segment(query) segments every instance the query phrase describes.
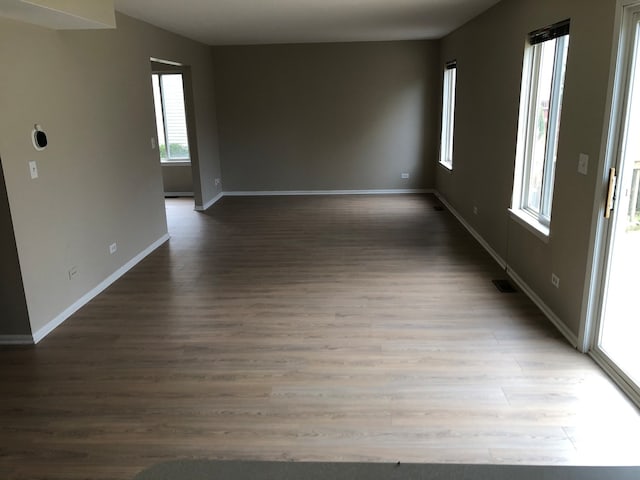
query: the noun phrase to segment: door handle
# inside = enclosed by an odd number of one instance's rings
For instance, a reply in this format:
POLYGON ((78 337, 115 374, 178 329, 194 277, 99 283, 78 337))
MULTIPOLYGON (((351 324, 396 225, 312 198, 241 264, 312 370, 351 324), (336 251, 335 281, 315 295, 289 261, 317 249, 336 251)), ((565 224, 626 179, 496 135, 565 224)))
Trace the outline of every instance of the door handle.
POLYGON ((607 194, 604 215, 605 219, 609 219, 614 208, 615 196, 616 184, 617 178, 616 173, 616 169, 612 167, 610 170, 607 194))

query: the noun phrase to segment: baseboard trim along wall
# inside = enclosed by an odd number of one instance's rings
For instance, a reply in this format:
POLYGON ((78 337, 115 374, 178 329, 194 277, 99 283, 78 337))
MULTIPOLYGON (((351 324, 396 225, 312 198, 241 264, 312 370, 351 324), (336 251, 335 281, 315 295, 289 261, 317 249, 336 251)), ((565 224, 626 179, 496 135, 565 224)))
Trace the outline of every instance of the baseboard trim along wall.
POLYGON ((202 206, 197 205, 193 208, 197 211, 201 211, 199 212, 205 211, 219 201, 225 194, 221 192, 214 197, 205 204, 202 206))
POLYGON ((311 196, 334 195, 384 195, 407 194, 421 194, 436 193, 431 189, 380 189, 376 190, 306 190, 284 191, 237 191, 221 192, 203 206, 195 206, 195 210, 200 212, 205 211, 216 203, 222 198, 226 196, 233 197, 270 196, 311 196))
POLYGON ((524 281, 521 277, 508 266, 507 267, 506 272, 516 284, 540 309, 556 328, 558 329, 574 348, 578 349, 578 338, 542 300, 524 281))
POLYGON ((32 336, 28 335, 0 335, 0 345, 30 345, 34 343, 32 336))
POLYGON ((578 338, 560 319, 535 292, 514 270, 510 268, 508 264, 484 239, 442 196, 439 192, 434 192, 437 198, 494 259, 516 284, 542 312, 549 320, 560 332, 574 348, 578 348, 578 338))
POLYGON ((91 290, 45 325, 34 333, 31 343, 37 344, 72 315, 111 285, 146 257, 171 238, 167 233, 138 254, 91 290))
POLYGON ((374 189, 372 190, 305 190, 283 191, 234 191, 224 192, 224 196, 284 196, 339 195, 383 195, 406 194, 419 194, 434 193, 433 189, 374 189))
POLYGON ((456 218, 478 242, 494 259, 500 266, 501 268, 506 269, 507 265, 506 261, 491 247, 477 231, 471 227, 461 215, 443 198, 439 192, 434 193, 438 199, 456 218))

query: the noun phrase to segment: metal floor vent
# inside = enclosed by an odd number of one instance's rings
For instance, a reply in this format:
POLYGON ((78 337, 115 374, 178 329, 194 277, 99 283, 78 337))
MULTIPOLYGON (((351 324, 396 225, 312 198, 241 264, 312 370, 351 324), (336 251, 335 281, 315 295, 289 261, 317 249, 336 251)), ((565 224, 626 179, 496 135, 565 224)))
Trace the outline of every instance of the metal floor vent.
POLYGON ((441 205, 434 205, 434 207, 433 207, 435 211, 444 211, 444 207, 441 205))
POLYGON ((516 289, 509 280, 492 280, 492 282, 501 293, 516 293, 517 291, 516 289))

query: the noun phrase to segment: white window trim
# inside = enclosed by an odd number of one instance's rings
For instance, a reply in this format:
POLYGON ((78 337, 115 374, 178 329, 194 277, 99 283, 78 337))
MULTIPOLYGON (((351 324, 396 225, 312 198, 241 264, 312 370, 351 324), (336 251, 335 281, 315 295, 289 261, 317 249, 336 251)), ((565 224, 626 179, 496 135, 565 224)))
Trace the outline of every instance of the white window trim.
MULTIPOLYGON (((160 89, 161 109, 163 120, 164 137, 167 151, 167 158, 160 157, 160 161, 163 166, 184 166, 191 165, 191 156, 183 157, 169 157, 169 151, 167 126, 165 118, 165 113, 166 109, 165 104, 165 97, 163 87, 162 77, 168 75, 179 75, 184 83, 184 77, 182 73, 178 72, 153 72, 153 75, 157 75, 159 80, 158 84, 160 89)), ((186 116, 186 99, 183 98, 183 102, 185 107, 185 118, 186 116)), ((187 117, 184 122, 188 122, 187 117)), ((187 132, 188 130, 188 124, 187 126, 187 132)))
POLYGON ((442 105, 440 147, 439 164, 449 171, 453 171, 453 144, 455 117, 455 107, 457 76, 457 65, 455 61, 447 64, 444 71, 443 78, 442 105))
POLYGON ((163 166, 172 167, 191 166, 192 162, 188 159, 170 159, 172 160, 161 159, 161 162, 163 166))
POLYGON ((509 208, 508 211, 511 218, 533 234, 538 238, 545 243, 548 243, 550 238, 550 227, 542 223, 535 217, 526 211, 521 209, 517 209, 509 208))
MULTIPOLYGON (((531 93, 537 89, 539 62, 535 62, 536 49, 526 41, 523 61, 517 143, 512 199, 512 206, 508 210, 512 219, 524 227, 544 242, 548 243, 550 235, 551 209, 552 195, 548 181, 543 181, 541 196, 541 213, 531 211, 526 204, 526 199, 528 192, 530 170, 529 165, 533 143, 530 139, 534 131, 529 127, 534 123, 531 117, 535 114, 531 93), (548 207, 549 216, 543 214, 548 207)), ((550 174, 556 175, 552 172, 553 164, 548 160, 552 153, 558 154, 555 148, 545 152, 544 180, 548 179, 550 174)), ((559 129, 557 110, 560 106, 559 98, 553 97, 556 115, 549 119, 550 125, 554 125, 559 129)), ((562 86, 565 78, 560 78, 554 73, 552 90, 556 91, 558 86, 562 86)), ((556 56, 556 67, 563 58, 556 56)), ((563 42, 569 42, 569 35, 563 38, 563 42)))

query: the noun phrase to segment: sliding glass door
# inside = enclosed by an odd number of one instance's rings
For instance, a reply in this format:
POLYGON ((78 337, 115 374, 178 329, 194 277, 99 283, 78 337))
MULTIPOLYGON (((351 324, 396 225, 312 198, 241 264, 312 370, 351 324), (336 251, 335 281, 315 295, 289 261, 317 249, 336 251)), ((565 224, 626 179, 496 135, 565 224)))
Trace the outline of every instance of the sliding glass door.
POLYGON ((603 286, 600 301, 600 318, 595 352, 640 398, 640 155, 640 8, 627 10, 625 18, 622 57, 619 67, 618 91, 621 95, 619 104, 616 131, 611 133, 615 138, 615 164, 611 170, 605 213, 608 219, 603 270, 603 286))

